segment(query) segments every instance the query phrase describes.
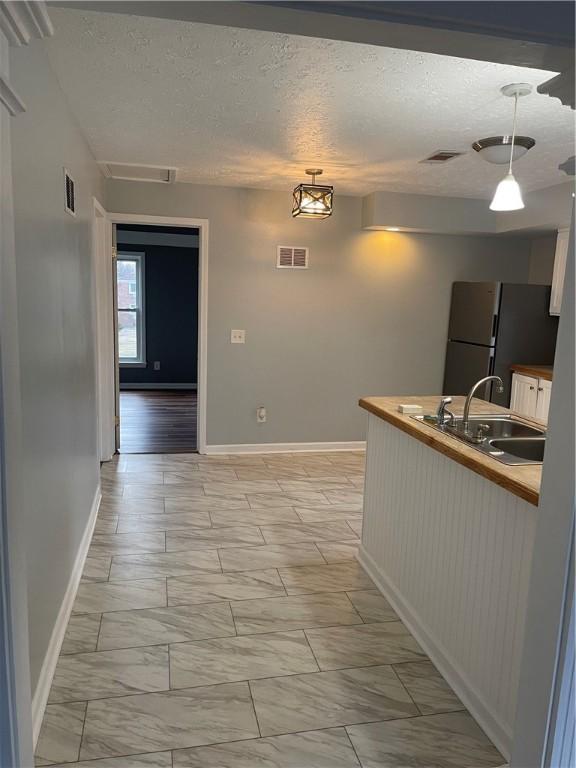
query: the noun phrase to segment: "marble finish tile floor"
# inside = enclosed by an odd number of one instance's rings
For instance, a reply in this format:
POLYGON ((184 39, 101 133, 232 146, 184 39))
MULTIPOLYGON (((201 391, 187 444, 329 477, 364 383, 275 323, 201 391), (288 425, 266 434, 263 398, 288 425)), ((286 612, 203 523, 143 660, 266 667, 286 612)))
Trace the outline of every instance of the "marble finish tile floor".
POLYGON ((355 559, 361 537, 364 455, 360 451, 205 457, 197 454, 123 455, 102 466, 102 502, 90 550, 62 646, 36 750, 36 765, 57 768, 411 768, 496 768, 505 762, 355 559))

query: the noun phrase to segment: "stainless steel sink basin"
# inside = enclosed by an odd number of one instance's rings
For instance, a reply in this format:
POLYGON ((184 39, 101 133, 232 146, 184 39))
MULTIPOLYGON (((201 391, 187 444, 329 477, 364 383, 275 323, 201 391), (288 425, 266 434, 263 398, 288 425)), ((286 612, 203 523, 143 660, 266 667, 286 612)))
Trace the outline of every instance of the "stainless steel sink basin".
POLYGON ((412 416, 417 420, 422 421, 438 431, 451 436, 467 444, 480 452, 508 465, 519 465, 538 464, 543 462, 546 430, 524 422, 511 415, 476 415, 468 417, 468 430, 464 430, 462 417, 455 417, 448 423, 439 426, 435 416, 412 416))
POLYGON ((455 417, 452 424, 446 424, 446 431, 466 439, 471 442, 478 438, 512 438, 539 437, 544 435, 544 430, 506 416, 496 417, 492 416, 488 417, 476 416, 468 418, 468 432, 464 434, 462 417, 455 417))
POLYGON ((545 446, 545 437, 529 437, 527 438, 509 438, 489 440, 490 454, 502 461, 500 454, 514 457, 515 461, 508 460, 504 462, 510 464, 539 463, 543 462, 545 446))

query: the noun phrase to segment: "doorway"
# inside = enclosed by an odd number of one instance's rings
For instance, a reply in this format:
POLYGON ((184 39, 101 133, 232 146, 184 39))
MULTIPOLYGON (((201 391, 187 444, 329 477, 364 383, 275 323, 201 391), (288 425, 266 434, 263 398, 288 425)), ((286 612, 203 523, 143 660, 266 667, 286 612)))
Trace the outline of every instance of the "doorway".
POLYGON ((116 242, 116 336, 118 355, 118 401, 119 429, 118 449, 120 453, 187 453, 197 451, 198 314, 199 230, 191 228, 128 224, 117 224, 115 232, 116 242))
MULTIPOLYGON (((109 290, 98 294, 97 303, 100 314, 110 319, 110 327, 97 323, 97 368, 101 379, 106 379, 113 396, 98 397, 98 419, 104 442, 111 444, 116 452, 127 453, 206 452, 206 384, 208 245, 208 220, 128 214, 107 213, 104 255, 95 265, 95 282, 104 281, 109 290), (157 354, 158 346, 150 345, 151 331, 148 320, 149 294, 147 287, 157 288, 158 272, 147 278, 145 263, 154 261, 153 246, 160 248, 167 242, 182 255, 186 249, 195 271, 187 285, 179 286, 171 301, 164 299, 159 315, 172 315, 172 348, 161 357, 157 354), (186 303, 193 305, 196 321, 195 328, 187 333, 182 332, 178 324, 174 327, 173 304, 186 303), (116 263, 120 261, 130 262, 124 272, 125 279, 122 290, 134 299, 132 308, 124 295, 119 297, 116 263), (179 357, 193 363, 186 371, 176 370, 169 363, 179 357), (146 381, 147 371, 152 379, 146 381), (122 335, 117 334, 121 324, 122 335), (119 314, 124 315, 120 324, 119 314)), ((101 453, 101 461, 111 459, 113 451, 101 453)), ((107 393, 101 382, 100 391, 107 393)))

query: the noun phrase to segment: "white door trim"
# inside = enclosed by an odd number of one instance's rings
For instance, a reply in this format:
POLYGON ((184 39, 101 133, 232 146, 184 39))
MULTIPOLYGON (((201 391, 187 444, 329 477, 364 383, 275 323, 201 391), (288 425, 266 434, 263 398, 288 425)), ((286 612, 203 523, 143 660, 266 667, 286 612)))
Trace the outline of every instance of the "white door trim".
POLYGON ((97 199, 93 197, 93 245, 92 258, 93 280, 93 297, 94 305, 93 318, 95 341, 96 408, 98 455, 100 461, 109 461, 115 453, 114 426, 114 372, 113 359, 110 354, 110 349, 113 344, 113 325, 112 306, 110 293, 112 285, 113 274, 109 250, 109 244, 111 236, 111 225, 107 218, 107 213, 97 199))
MULTIPOLYGON (((142 214, 128 214, 109 212, 108 217, 109 224, 132 224, 198 228, 200 233, 199 240, 198 310, 198 356, 197 447, 199 453, 206 453, 207 415, 207 340, 208 318, 208 275, 209 253, 209 219, 157 216, 142 214)), ((109 349, 109 354, 113 355, 113 350, 109 349)))

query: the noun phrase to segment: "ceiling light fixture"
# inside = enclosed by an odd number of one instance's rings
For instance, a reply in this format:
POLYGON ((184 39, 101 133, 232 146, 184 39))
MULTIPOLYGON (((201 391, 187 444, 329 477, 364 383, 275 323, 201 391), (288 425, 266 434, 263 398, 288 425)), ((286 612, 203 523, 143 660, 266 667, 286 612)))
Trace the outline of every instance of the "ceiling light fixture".
POLYGON ((293 191, 293 204, 292 217, 301 216, 307 218, 321 219, 329 217, 332 213, 333 209, 333 186, 316 185, 316 176, 323 174, 321 169, 306 169, 306 174, 312 177, 312 182, 299 184, 293 191))
POLYGON ((512 165, 514 158, 514 152, 518 98, 526 95, 531 92, 532 88, 529 84, 521 83, 519 84, 512 84, 502 87, 501 91, 503 95, 514 98, 514 108, 513 125, 510 144, 509 166, 507 174, 498 185, 489 208, 494 211, 506 211, 519 210, 525 208, 520 187, 512 172, 512 165))
POLYGON ((401 231, 400 230, 400 228, 398 227, 385 227, 386 231, 395 232, 401 231))
MULTIPOLYGON (((480 157, 490 163, 497 164, 504 164, 509 162, 509 156, 512 140, 511 135, 504 135, 485 138, 477 141, 472 144, 472 148, 479 153, 480 157)), ((524 156, 536 143, 533 138, 524 136, 516 136, 514 140, 513 155, 513 163, 524 156)))

